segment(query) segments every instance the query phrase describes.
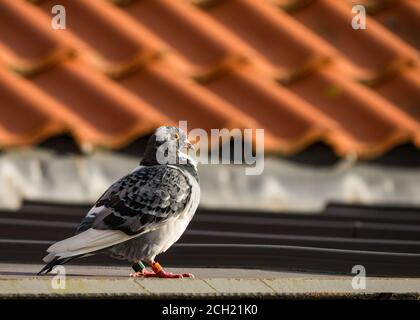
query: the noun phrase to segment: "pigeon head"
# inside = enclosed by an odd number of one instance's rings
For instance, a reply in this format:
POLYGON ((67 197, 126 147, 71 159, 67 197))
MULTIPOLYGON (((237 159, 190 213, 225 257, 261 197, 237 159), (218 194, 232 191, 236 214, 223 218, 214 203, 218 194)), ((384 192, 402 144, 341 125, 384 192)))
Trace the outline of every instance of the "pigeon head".
POLYGON ((147 144, 145 153, 141 164, 144 165, 171 164, 179 164, 184 160, 189 158, 188 153, 189 149, 195 149, 193 145, 188 139, 186 132, 174 126, 163 126, 158 128, 150 138, 147 144))
POLYGON ((185 131, 173 126, 164 126, 157 128, 154 134, 156 142, 159 145, 165 144, 172 145, 178 149, 178 150, 187 149, 191 148, 192 146, 188 139, 185 131))

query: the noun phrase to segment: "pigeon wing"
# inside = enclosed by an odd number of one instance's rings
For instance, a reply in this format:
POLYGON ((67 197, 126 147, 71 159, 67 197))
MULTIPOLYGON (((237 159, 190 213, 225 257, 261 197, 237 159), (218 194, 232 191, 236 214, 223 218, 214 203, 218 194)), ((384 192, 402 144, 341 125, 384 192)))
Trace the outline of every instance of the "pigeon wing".
POLYGON ((191 198, 191 186, 186 176, 178 168, 167 166, 152 166, 148 167, 141 167, 114 183, 101 197, 87 215, 79 227, 79 234, 54 244, 47 250, 50 254, 43 259, 48 262, 57 257, 63 258, 92 253, 131 239, 139 235, 159 228, 170 217, 175 217, 182 213, 191 198))
POLYGON ((91 228, 98 230, 119 230, 130 236, 149 231, 157 228, 169 218, 180 214, 186 207, 190 199, 191 191, 191 186, 187 178, 179 169, 168 166, 152 166, 150 167, 143 167, 122 178, 111 186, 97 202, 93 210, 98 212, 92 222, 91 228))

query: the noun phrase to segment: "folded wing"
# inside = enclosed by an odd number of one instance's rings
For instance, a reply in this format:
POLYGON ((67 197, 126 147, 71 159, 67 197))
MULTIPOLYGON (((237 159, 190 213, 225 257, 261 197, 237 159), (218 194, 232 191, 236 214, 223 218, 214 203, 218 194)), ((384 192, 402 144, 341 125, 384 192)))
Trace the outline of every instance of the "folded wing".
POLYGON ((66 258, 86 255, 112 246, 158 228, 163 225, 168 218, 176 216, 183 212, 189 202, 191 194, 191 186, 183 173, 178 168, 167 166, 152 166, 148 167, 141 167, 114 183, 100 198, 82 221, 75 236, 53 244, 47 250, 50 254, 43 259, 46 263, 66 258))

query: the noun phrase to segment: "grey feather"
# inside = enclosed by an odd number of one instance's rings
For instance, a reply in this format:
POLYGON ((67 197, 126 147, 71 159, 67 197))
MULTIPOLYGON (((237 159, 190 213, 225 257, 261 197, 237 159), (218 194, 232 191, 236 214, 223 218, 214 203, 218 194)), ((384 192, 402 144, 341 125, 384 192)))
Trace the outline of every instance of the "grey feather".
POLYGON ((54 265, 63 264, 75 258, 106 251, 114 257, 126 259, 133 262, 145 259, 149 261, 157 255, 165 251, 181 237, 194 215, 200 200, 200 190, 197 165, 193 158, 188 156, 188 149, 191 145, 187 138, 186 133, 175 127, 159 127, 150 139, 139 167, 113 184, 98 200, 82 221, 77 230, 78 235, 63 240, 54 244, 48 248, 49 252, 45 259, 48 264, 43 270, 50 270, 54 265), (167 149, 176 152, 175 162, 162 165, 157 160, 162 153, 161 147, 168 145, 172 147, 167 149), (187 154, 181 151, 186 148, 187 154))
POLYGON ((167 219, 178 214, 184 210, 189 200, 191 191, 191 186, 187 178, 180 169, 170 166, 152 166, 148 167, 142 167, 114 183, 101 197, 83 220, 78 229, 79 233, 91 227, 95 229, 104 230, 110 229, 115 230, 120 230, 130 235, 139 233, 156 228, 167 219))

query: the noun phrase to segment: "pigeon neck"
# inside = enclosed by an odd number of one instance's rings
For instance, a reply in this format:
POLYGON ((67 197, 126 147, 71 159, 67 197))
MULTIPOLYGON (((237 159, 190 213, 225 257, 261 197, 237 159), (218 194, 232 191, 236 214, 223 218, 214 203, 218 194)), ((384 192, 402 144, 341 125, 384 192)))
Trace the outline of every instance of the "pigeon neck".
POLYGON ((195 178, 197 182, 199 182, 199 178, 198 174, 197 163, 192 157, 187 154, 179 152, 178 156, 180 161, 176 164, 173 165, 187 171, 189 173, 195 178))
POLYGON ((157 148, 155 147, 147 147, 146 150, 140 163, 140 165, 144 166, 148 166, 159 165, 158 160, 157 162, 156 156, 157 148))
MULTIPOLYGON (((186 171, 192 175, 198 182, 199 180, 197 166, 197 162, 193 158, 186 154, 178 151, 175 163, 169 163, 166 165, 171 165, 179 168, 186 171)), ((149 166, 164 165, 157 161, 156 152, 157 152, 155 147, 154 150, 146 150, 146 151, 140 164, 142 166, 149 166)))
MULTIPOLYGON (((146 150, 140 163, 140 165, 147 166, 161 165, 165 163, 161 163, 157 160, 158 156, 157 158, 158 147, 154 146, 146 149, 146 150)), ((190 166, 194 169, 197 170, 197 163, 192 157, 185 153, 178 151, 176 153, 176 158, 175 156, 172 162, 169 162, 165 164, 175 165, 179 165, 190 166)))

